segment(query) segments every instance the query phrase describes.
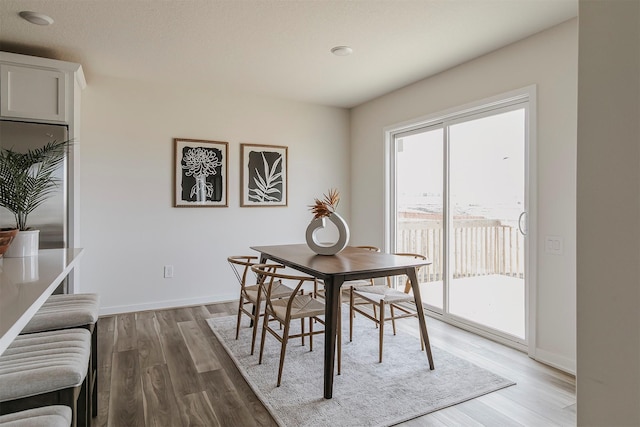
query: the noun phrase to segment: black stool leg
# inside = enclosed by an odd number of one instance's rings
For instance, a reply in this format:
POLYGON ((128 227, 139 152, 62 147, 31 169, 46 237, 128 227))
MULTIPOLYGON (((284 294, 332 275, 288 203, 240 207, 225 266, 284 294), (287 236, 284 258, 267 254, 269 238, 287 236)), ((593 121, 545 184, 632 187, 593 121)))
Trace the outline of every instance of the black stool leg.
POLYGON ((90 409, 88 395, 89 386, 88 381, 88 375, 82 384, 80 388, 79 395, 77 398, 77 427, 90 427, 91 421, 90 412, 89 414, 90 409))
POLYGON ((92 365, 91 372, 91 394, 91 403, 92 417, 97 417, 98 413, 98 362, 97 358, 98 354, 97 347, 98 325, 97 321, 93 326, 92 337, 91 360, 92 365))

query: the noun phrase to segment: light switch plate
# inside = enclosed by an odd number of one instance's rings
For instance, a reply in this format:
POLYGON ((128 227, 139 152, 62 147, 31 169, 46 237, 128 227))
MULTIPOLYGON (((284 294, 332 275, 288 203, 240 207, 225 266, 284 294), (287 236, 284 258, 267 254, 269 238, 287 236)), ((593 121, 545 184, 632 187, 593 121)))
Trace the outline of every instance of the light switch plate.
POLYGON ((174 270, 173 265, 165 265, 164 268, 164 278, 173 278, 174 270))
POLYGON ((563 241, 562 237, 556 236, 545 236, 545 252, 550 254, 557 255, 563 255, 563 241))

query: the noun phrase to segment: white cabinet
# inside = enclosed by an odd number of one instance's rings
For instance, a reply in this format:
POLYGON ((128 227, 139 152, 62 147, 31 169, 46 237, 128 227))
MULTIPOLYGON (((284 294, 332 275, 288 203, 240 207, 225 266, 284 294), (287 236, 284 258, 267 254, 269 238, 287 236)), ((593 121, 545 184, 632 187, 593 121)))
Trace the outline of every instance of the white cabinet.
POLYGON ((0 64, 1 86, 0 91, 2 95, 0 107, 0 113, 3 117, 47 120, 53 121, 66 122, 67 118, 66 105, 66 74, 60 71, 0 64))
POLYGON ((75 96, 76 91, 82 89, 86 86, 81 66, 78 64, 55 60, 0 52, 0 118, 38 122, 71 124, 73 120, 75 96))

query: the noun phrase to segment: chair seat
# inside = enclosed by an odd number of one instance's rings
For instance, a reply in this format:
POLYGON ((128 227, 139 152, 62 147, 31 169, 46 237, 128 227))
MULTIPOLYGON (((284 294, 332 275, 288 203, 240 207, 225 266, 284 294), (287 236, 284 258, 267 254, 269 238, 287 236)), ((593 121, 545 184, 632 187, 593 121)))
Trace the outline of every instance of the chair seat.
POLYGON ((388 304, 390 303, 413 302, 414 298, 413 296, 389 287, 385 285, 376 285, 374 286, 367 286, 354 288, 354 294, 366 300, 376 303, 380 302, 381 300, 388 304))
POLYGON ((62 294, 58 295, 51 295, 45 302, 22 331, 22 333, 28 333, 78 327, 93 324, 98 320, 99 308, 99 302, 97 294, 62 294))
POLYGON ((72 411, 68 406, 58 405, 52 405, 43 407, 26 410, 15 413, 8 414, 0 416, 0 427, 69 427, 72 420, 72 411))
POLYGON ((349 291, 349 288, 356 287, 370 286, 371 284, 370 280, 352 280, 350 281, 345 281, 342 285, 341 289, 349 291))
MULTIPOLYGON (((280 281, 274 281, 271 293, 272 298, 279 298, 288 297, 294 290, 285 285, 280 281)), ((260 289, 260 285, 251 285, 244 288, 246 296, 248 300, 255 304, 257 300, 258 293, 260 289)), ((264 296, 261 298, 264 300, 264 296)))
MULTIPOLYGON (((293 298, 291 313, 290 319, 295 319, 315 316, 324 315, 325 311, 325 304, 309 295, 301 295, 293 298)), ((283 299, 281 300, 273 300, 272 303, 274 313, 278 319, 285 321, 288 299, 283 299)))
MULTIPOLYGON (((351 280, 343 282, 341 288, 344 292, 344 290, 348 291, 350 288, 354 287, 367 286, 371 284, 370 280, 366 280, 362 279, 364 280, 351 280)), ((324 284, 323 280, 319 279, 317 279, 318 283, 324 285, 324 284)), ((320 291, 324 292, 324 289, 320 291)))
POLYGON ((81 385, 85 378, 87 373, 91 347, 91 334, 85 329, 68 329, 59 331, 43 332, 18 336, 0 357, 0 402, 19 399, 47 393, 81 385))
MULTIPOLYGON (((352 280, 350 281, 346 281, 342 284, 341 288, 341 301, 347 303, 349 302, 349 298, 350 292, 352 288, 365 287, 372 286, 370 280, 352 280)), ((324 299, 326 293, 324 288, 316 289, 316 295, 319 297, 324 299)), ((316 281, 324 286, 324 282, 319 279, 316 281)))

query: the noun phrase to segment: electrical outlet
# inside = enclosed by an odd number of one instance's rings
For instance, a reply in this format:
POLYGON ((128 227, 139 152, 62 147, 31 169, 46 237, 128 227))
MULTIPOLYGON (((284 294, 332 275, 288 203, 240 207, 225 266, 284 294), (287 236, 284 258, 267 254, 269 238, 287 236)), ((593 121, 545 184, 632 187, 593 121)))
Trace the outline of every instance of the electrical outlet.
POLYGON ((165 265, 164 268, 164 278, 173 278, 174 272, 174 267, 171 265, 165 265))

